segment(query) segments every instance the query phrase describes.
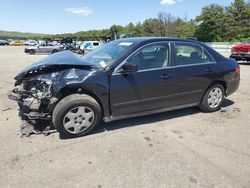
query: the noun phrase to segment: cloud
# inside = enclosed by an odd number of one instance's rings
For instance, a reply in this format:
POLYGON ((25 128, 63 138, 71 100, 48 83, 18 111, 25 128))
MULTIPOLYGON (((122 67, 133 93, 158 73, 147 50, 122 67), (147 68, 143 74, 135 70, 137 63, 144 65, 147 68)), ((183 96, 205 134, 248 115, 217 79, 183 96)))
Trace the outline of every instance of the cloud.
POLYGON ((160 4, 167 6, 172 5, 173 5, 177 2, 181 0, 161 0, 160 4))
POLYGON ((65 11, 75 14, 77 14, 87 16, 93 13, 93 11, 88 7, 81 7, 79 8, 66 8, 65 11))

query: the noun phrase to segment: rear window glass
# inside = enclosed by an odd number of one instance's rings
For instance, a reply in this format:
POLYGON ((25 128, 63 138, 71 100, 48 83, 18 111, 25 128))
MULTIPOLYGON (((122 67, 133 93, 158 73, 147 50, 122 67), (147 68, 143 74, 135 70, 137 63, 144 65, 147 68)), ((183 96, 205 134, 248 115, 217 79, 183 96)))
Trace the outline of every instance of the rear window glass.
POLYGON ((199 45, 184 43, 176 43, 174 44, 175 48, 174 52, 175 62, 175 66, 181 66, 190 65, 201 64, 210 63, 214 62, 213 58, 200 46, 199 45))

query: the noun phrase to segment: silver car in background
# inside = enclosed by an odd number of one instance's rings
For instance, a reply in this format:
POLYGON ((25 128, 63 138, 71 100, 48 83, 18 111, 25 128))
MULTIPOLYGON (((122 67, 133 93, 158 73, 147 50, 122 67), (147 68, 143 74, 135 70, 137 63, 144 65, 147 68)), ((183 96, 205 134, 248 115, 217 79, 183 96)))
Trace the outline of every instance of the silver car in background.
POLYGON ((59 45, 47 44, 40 44, 38 45, 26 48, 24 50, 25 53, 34 54, 44 53, 48 54, 52 54, 62 51, 62 50, 64 47, 63 45, 59 45))

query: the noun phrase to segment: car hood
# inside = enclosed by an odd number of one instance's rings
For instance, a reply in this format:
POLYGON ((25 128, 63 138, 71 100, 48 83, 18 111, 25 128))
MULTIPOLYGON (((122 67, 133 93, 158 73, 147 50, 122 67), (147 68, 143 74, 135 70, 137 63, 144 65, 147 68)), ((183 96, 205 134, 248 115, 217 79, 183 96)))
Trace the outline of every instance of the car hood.
POLYGON ((21 80, 26 78, 32 75, 39 74, 47 73, 50 72, 54 72, 66 69, 75 68, 77 68, 87 70, 97 69, 101 68, 93 64, 91 64, 85 61, 81 58, 75 55, 75 54, 70 51, 64 51, 49 56, 33 64, 22 71, 14 78, 17 80, 21 80))

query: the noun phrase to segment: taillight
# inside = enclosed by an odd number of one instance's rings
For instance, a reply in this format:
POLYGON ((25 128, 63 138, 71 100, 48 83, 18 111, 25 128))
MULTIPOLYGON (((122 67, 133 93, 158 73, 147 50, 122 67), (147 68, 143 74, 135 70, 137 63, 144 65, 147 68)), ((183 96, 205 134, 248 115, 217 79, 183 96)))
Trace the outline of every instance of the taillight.
POLYGON ((236 73, 240 74, 240 67, 237 67, 235 70, 236 73))
POLYGON ((232 53, 236 52, 236 48, 235 50, 234 46, 231 50, 232 53))

